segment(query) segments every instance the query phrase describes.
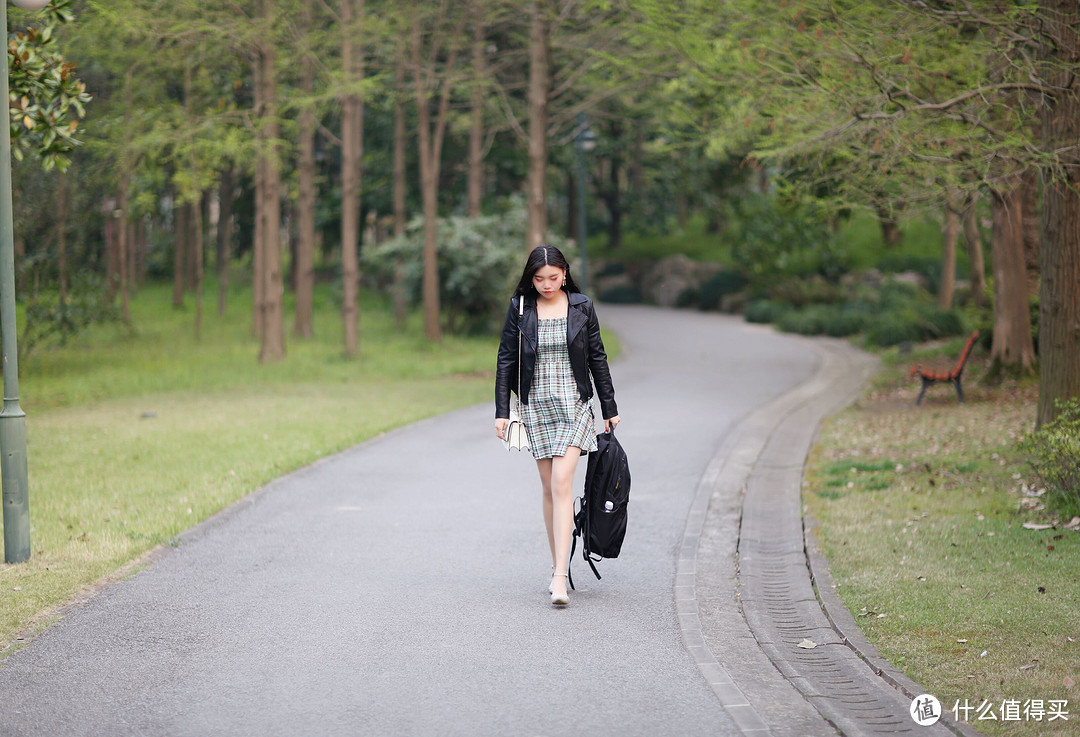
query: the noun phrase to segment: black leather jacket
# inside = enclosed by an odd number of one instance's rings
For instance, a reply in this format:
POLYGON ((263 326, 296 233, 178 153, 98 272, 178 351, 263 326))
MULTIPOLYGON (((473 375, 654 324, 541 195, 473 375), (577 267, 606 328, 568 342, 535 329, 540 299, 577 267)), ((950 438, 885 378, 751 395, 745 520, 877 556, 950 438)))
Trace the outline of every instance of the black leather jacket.
MULTIPOLYGON (((567 344, 571 365, 581 401, 588 401, 593 397, 592 383, 589 379, 590 371, 598 393, 604 420, 619 415, 599 325, 592 302, 586 295, 570 292, 567 320, 567 344)), ((511 301, 502 333, 497 362, 495 402, 497 418, 509 418, 510 392, 517 391, 518 371, 518 300, 523 297, 515 297, 511 301)), ((521 321, 521 401, 527 405, 531 383, 535 370, 538 324, 535 296, 525 296, 524 312, 521 321)))

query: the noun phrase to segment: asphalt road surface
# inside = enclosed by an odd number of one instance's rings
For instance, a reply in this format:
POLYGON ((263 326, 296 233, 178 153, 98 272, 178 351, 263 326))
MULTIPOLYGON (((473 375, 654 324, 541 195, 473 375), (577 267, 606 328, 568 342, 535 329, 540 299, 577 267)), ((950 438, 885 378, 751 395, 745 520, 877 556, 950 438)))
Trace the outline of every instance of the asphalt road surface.
POLYGON ((183 537, 139 574, 105 589, 0 666, 0 734, 4 737, 278 735, 735 735, 741 733, 688 652, 682 637, 673 592, 678 552, 698 485, 710 461, 740 419, 812 377, 820 357, 803 342, 720 315, 600 305, 597 314, 621 339, 625 355, 611 367, 623 423, 617 432, 629 455, 633 477, 629 529, 620 559, 600 563, 601 582, 576 558, 570 607, 555 610, 546 591, 551 565, 542 521, 538 478, 531 455, 505 452, 493 433, 493 405, 485 404, 402 428, 274 482, 183 537))

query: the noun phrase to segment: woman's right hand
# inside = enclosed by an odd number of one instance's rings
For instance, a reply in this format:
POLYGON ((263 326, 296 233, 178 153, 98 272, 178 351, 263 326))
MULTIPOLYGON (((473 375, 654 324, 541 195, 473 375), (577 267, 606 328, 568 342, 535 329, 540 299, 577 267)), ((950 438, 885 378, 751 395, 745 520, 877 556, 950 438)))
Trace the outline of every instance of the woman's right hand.
POLYGON ((495 429, 497 437, 501 440, 505 440, 506 431, 509 424, 509 418, 495 418, 495 429))

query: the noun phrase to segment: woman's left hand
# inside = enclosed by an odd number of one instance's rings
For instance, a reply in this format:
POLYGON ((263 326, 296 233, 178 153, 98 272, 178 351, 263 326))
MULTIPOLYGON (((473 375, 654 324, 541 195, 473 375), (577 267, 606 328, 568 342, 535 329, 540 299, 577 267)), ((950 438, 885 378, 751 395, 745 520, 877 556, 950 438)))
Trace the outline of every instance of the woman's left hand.
POLYGON ((613 416, 615 417, 605 419, 605 432, 610 432, 614 431, 615 427, 620 423, 621 419, 620 415, 613 416))

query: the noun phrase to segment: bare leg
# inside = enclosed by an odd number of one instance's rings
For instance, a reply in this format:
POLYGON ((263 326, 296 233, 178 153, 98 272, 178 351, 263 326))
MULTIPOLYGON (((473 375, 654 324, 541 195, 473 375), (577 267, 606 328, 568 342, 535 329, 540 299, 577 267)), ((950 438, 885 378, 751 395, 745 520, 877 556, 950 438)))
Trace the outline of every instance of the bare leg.
MULTIPOLYGON (((581 451, 576 447, 570 447, 564 456, 552 458, 551 477, 552 521, 551 531, 553 542, 556 574, 567 574, 573 527, 573 517, 574 505, 573 488, 574 476, 581 451)), ((554 594, 565 594, 567 585, 566 575, 554 575, 552 582, 552 590, 554 594)))
POLYGON ((542 495, 543 513, 552 559, 552 565, 554 570, 556 556, 553 532, 553 506, 551 481, 552 471, 552 459, 538 459, 537 464, 542 486, 542 495))

